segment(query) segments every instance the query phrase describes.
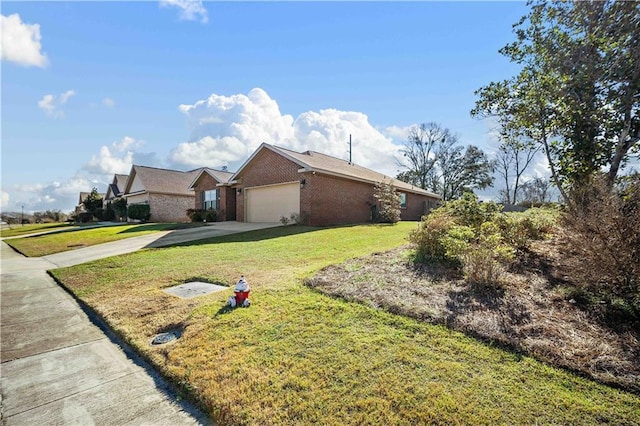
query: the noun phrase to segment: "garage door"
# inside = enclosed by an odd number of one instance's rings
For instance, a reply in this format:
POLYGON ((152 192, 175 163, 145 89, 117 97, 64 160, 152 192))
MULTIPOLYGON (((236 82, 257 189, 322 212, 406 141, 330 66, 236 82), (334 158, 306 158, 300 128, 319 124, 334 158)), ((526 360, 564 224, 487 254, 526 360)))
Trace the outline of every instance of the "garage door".
POLYGON ((245 189, 246 197, 246 212, 247 222, 279 222, 282 216, 289 218, 291 214, 299 214, 300 210, 300 186, 299 182, 265 186, 245 189))

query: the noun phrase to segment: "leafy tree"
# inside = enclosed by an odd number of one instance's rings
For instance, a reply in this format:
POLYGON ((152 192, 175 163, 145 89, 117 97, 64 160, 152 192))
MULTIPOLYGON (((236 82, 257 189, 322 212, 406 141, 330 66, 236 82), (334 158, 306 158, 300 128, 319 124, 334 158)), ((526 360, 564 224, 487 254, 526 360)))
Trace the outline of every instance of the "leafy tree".
POLYGON ((492 185, 494 180, 493 173, 494 167, 493 163, 480 148, 473 145, 468 145, 465 151, 461 146, 444 146, 437 153, 440 170, 440 176, 433 176, 433 182, 434 188, 442 197, 443 201, 451 200, 459 198, 466 192, 473 192, 474 189, 483 189, 492 185))
POLYGON ((87 212, 92 213, 99 209, 103 207, 103 201, 102 196, 98 193, 97 188, 94 187, 91 192, 82 203, 84 206, 87 212))
POLYGON ((531 11, 513 26, 517 39, 499 51, 511 60, 522 66, 520 73, 511 79, 491 83, 475 92, 480 97, 471 113, 476 116, 497 116, 500 121, 520 130, 543 148, 550 165, 552 177, 566 202, 566 189, 581 185, 602 168, 608 167, 607 177, 610 187, 632 153, 637 152, 640 137, 640 5, 635 2, 591 2, 531 1, 531 11))
POLYGON ((400 220, 401 212, 401 199, 396 189, 391 183, 385 182, 381 182, 375 184, 374 191, 374 198, 377 200, 379 207, 377 214, 377 221, 384 223, 396 223, 400 220))
POLYGON ((125 218, 127 214, 127 203, 126 199, 122 197, 117 197, 119 198, 115 198, 111 203, 111 206, 113 209, 117 218, 125 218))

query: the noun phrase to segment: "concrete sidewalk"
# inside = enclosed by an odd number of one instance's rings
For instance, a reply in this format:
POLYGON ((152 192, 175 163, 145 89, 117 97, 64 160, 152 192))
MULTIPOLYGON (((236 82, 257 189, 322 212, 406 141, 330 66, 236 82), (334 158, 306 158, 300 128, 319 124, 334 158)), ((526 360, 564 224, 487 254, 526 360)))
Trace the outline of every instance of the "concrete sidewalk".
POLYGON ((195 408, 184 402, 178 402, 167 383, 139 358, 121 345, 107 330, 103 331, 90 319, 71 296, 56 284, 46 271, 58 267, 73 265, 137 250, 146 247, 156 247, 275 226, 280 224, 241 224, 230 222, 183 230, 162 232, 38 258, 26 258, 18 254, 5 243, 1 242, 0 321, 0 357, 1 361, 0 386, 2 423, 9 426, 42 424, 53 425, 79 424, 84 425, 181 425, 206 424, 210 421, 195 408))

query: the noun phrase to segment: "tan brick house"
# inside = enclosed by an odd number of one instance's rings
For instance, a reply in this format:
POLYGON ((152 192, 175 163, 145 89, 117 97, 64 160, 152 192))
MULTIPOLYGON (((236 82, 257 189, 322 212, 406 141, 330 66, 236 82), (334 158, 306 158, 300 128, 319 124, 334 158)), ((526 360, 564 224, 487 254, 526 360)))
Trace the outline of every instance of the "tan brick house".
POLYGON ((322 226, 366 222, 371 220, 376 203, 373 196, 375 183, 389 182, 396 187, 402 198, 401 220, 418 220, 441 199, 438 195, 347 161, 312 151, 301 153, 263 143, 230 179, 228 184, 236 189, 236 220, 247 222, 278 222, 281 217, 299 217, 302 222, 314 226, 322 226))
POLYGON ((126 199, 128 206, 135 204, 149 204, 151 216, 149 220, 153 222, 186 222, 190 221, 186 211, 194 207, 195 201, 195 196, 193 191, 189 189, 190 185, 202 169, 198 169, 186 172, 135 165, 131 169, 123 195, 126 199))
POLYGON ((208 168, 202 168, 189 187, 189 189, 195 191, 195 209, 202 210, 216 209, 219 213, 218 220, 224 221, 227 220, 236 221, 236 190, 228 185, 229 179, 233 176, 233 172, 224 171, 208 168))

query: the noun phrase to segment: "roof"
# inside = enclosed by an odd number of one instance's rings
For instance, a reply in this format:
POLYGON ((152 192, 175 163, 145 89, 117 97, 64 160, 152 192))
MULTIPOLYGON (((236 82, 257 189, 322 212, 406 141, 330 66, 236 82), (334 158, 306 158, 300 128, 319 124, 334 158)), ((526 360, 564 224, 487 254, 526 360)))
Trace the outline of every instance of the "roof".
POLYGON ((203 169, 197 169, 187 172, 136 165, 133 165, 125 188, 123 192, 126 194, 130 194, 131 185, 137 178, 142 184, 147 193, 160 193, 193 196, 193 192, 188 189, 195 176, 203 169))
POLYGON ((193 180, 189 186, 189 189, 193 190, 196 184, 203 174, 207 173, 213 178, 220 184, 229 183, 230 179, 234 174, 233 172, 224 171, 208 168, 204 168, 200 169, 200 171, 193 180))
POLYGON ((435 198, 441 198, 440 196, 413 185, 404 182, 375 171, 335 157, 313 151, 306 151, 302 153, 264 143, 263 143, 231 178, 235 179, 250 162, 261 149, 269 149, 279 154, 300 166, 299 172, 314 172, 327 174, 348 179, 361 181, 370 183, 389 182, 398 189, 435 198))

